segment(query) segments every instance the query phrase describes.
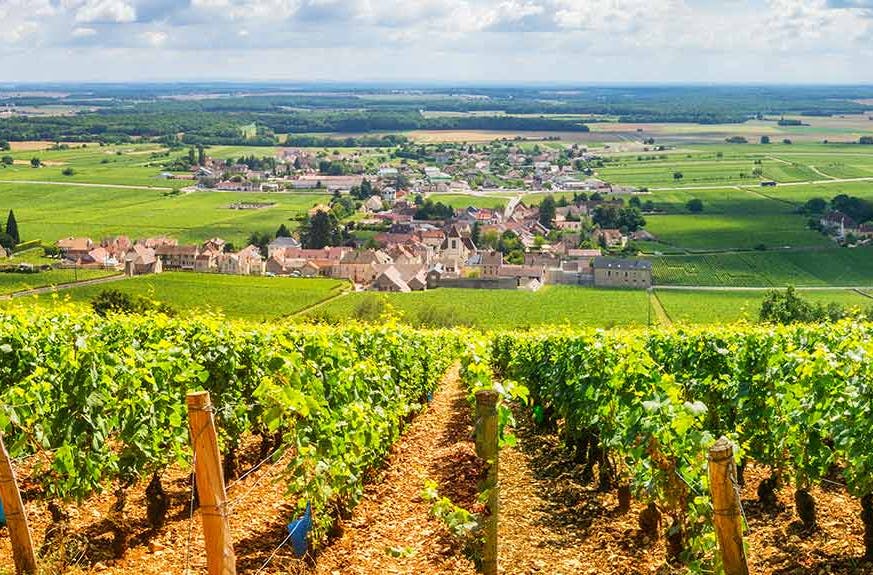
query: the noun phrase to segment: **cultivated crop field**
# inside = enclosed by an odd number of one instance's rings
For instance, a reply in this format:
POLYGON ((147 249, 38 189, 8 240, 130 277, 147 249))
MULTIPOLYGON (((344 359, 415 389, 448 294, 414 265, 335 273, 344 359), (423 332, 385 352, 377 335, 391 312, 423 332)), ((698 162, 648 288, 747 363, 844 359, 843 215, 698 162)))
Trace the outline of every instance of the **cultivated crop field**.
POLYGON ((53 269, 53 270, 34 273, 16 273, 6 272, 0 273, 0 295, 4 295, 32 289, 104 277, 118 273, 114 271, 94 270, 53 269))
MULTIPOLYGON (((182 313, 207 312, 211 311, 220 313, 228 317, 258 321, 267 321, 298 312, 338 294, 348 285, 340 280, 241 276, 179 272, 166 272, 158 275, 142 276, 101 285, 78 287, 63 291, 58 297, 76 303, 87 304, 102 291, 111 289, 161 302, 182 313)), ((35 303, 41 305, 47 303, 47 296, 40 296, 35 303)))
MULTIPOLYGON (((655 294, 673 324, 710 324, 731 323, 739 321, 757 322, 760 310, 766 291, 697 291, 665 290, 655 290, 655 294)), ((810 290, 801 292, 802 298, 812 303, 825 305, 835 303, 864 312, 873 307, 873 298, 861 294, 852 290, 810 290)))
POLYGON ((755 251, 701 255, 666 255, 652 258, 656 284, 677 285, 769 287, 800 286, 866 286, 873 285, 873 248, 840 248, 800 251, 755 251))
POLYGON ((252 231, 273 232, 283 223, 290 227, 297 226, 293 220, 315 205, 328 200, 329 195, 305 192, 284 194, 195 192, 178 195, 166 195, 160 191, 50 185, 0 183, 0 195, 3 199, 3 205, 13 207, 20 226, 28 239, 39 239, 48 244, 69 236, 89 236, 96 241, 107 236, 123 234, 135 239, 165 233, 183 242, 200 243, 215 235, 241 245, 252 231), (254 210, 233 210, 228 207, 238 201, 276 203, 269 208, 254 210))
POLYGON ((601 327, 646 325, 649 311, 647 293, 640 291, 582 289, 570 286, 546 286, 537 292, 501 290, 440 289, 402 294, 356 293, 341 297, 306 314, 308 318, 323 321, 338 322, 359 318, 375 320, 383 313, 399 315, 402 321, 418 326, 469 326, 481 329, 518 329, 546 325, 590 326, 601 327))

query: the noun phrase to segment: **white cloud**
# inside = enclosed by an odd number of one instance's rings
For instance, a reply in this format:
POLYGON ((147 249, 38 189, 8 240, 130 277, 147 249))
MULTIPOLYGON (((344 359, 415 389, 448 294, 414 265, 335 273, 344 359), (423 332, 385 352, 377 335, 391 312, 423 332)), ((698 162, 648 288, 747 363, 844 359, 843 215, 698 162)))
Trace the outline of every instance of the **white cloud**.
POLYGON ((87 27, 78 27, 74 28, 71 34, 74 38, 83 38, 88 37, 95 36, 97 33, 96 29, 87 27))
MULTIPOLYGON (((74 58, 56 72, 87 71, 94 54, 111 49, 131 54, 145 46, 171 54, 160 69, 175 74, 207 53, 219 61, 248 62, 234 68, 255 69, 260 62, 275 74, 296 74, 284 65, 288 49, 309 55, 300 59, 301 77, 312 78, 317 70, 336 80, 373 77, 386 73, 418 80, 423 73, 443 82, 463 77, 482 80, 659 81, 740 81, 744 80, 873 81, 873 68, 868 64, 873 46, 873 0, 188 0, 0 0, 0 52, 5 64, 19 45, 40 45, 40 58, 74 58), (268 53, 283 63, 265 62, 268 53)), ((12 66, 0 68, 0 80, 12 73, 12 66)))
POLYGON ((167 33, 160 31, 155 31, 147 31, 142 33, 142 37, 147 43, 153 47, 160 47, 164 45, 168 37, 167 33))
POLYGON ((69 8, 73 9, 75 14, 74 18, 75 22, 82 23, 98 22, 121 23, 133 22, 136 18, 136 11, 133 5, 126 0, 80 0, 69 1, 65 0, 62 4, 66 4, 69 8))

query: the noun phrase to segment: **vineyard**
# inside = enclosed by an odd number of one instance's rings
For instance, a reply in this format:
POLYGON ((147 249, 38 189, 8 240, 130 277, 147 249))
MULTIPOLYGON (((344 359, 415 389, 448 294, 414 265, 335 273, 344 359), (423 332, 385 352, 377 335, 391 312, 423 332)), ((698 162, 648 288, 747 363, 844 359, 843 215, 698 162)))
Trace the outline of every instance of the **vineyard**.
MULTIPOLYGON (((188 518, 188 495, 177 484, 194 486, 187 394, 201 389, 210 393, 224 476, 233 483, 245 481, 261 464, 275 469, 279 492, 262 494, 288 502, 286 519, 304 517, 312 567, 321 553, 336 558, 329 550, 383 468, 397 458, 409 466, 403 432, 442 389, 443 376, 456 364, 468 407, 446 411, 447 398, 440 395, 441 417, 460 419, 453 442, 476 427, 476 448, 488 472, 458 464, 456 478, 481 494, 472 514, 428 486, 421 498, 434 501, 431 513, 474 544, 476 561, 487 567, 501 551, 487 543, 497 534, 499 479, 494 449, 512 449, 533 436, 516 436, 516 418, 530 422, 535 433, 559 437, 570 463, 559 482, 591 486, 596 492, 617 494, 617 518, 640 512, 634 523, 644 541, 663 540, 663 572, 716 573, 723 569, 715 525, 721 515, 710 496, 711 449, 733 448, 738 472, 732 491, 740 493, 746 480, 756 482, 757 507, 780 510, 780 495, 790 488, 800 533, 814 533, 825 520, 816 498, 821 485, 839 486, 863 513, 840 519, 861 528, 867 558, 873 558, 873 334, 869 324, 846 322, 825 326, 762 327, 669 330, 558 330, 485 334, 454 330, 416 330, 399 326, 285 327, 230 322, 219 316, 169 318, 160 315, 99 317, 63 307, 55 311, 19 310, 0 313, 0 427, 27 501, 45 502, 55 524, 68 523, 71 509, 109 499, 111 543, 87 561, 92 567, 122 556, 136 543, 184 537, 177 518, 188 518), (479 444, 482 420, 493 421, 495 442, 479 444), (127 504, 139 492, 145 493, 142 507, 127 504), (492 416, 473 412, 490 404, 492 416)), ((56 573, 81 560, 68 549, 55 550, 46 539, 56 573)), ((449 444, 425 441, 427 429, 415 432, 424 449, 454 450, 449 444)), ((412 551, 392 546, 379 555, 402 561, 412 551)), ((523 534, 514 537, 512 523, 499 528, 525 554, 523 534)), ((164 572, 190 572, 183 553, 164 572)), ((863 572, 860 558, 849 557, 854 567, 845 572, 863 572)), ((404 468, 391 468, 390 476, 402 482, 404 468)), ((403 493, 419 492, 425 485, 405 485, 403 493)), ((252 562, 238 572, 261 572, 252 562)), ((0 555, 0 574, 12 561, 0 555)), ((199 495, 192 490, 192 514, 199 495)))
POLYGON ((843 486, 861 501, 866 557, 873 558, 873 372, 871 331, 868 325, 844 323, 834 326, 817 326, 624 333, 604 332, 497 336, 493 342, 492 364, 500 374, 524 383, 530 389, 534 420, 542 427, 556 429, 582 468, 583 481, 597 481, 601 490, 618 489, 619 506, 627 511, 631 495, 649 504, 639 517, 640 529, 657 539, 659 524, 665 522, 667 559, 707 573, 719 568, 707 474, 707 453, 720 435, 729 438, 739 450, 739 484, 743 483, 743 468, 753 462, 770 470, 756 491, 762 507, 777 508, 776 490, 785 484, 793 485, 795 509, 804 529, 811 532, 817 525, 816 503, 809 490, 820 481, 843 486))
MULTIPOLYGON (((168 499, 161 481, 162 473, 173 464, 191 464, 185 401, 187 392, 201 388, 211 393, 226 478, 239 476, 237 457, 244 438, 257 437, 262 457, 286 460, 287 493, 301 513, 309 503, 314 514, 310 542, 323 541, 337 516, 348 513, 360 497, 365 474, 380 463, 410 417, 422 407, 459 351, 457 337, 447 332, 418 332, 394 327, 290 330, 229 324, 223 318, 171 319, 162 316, 99 318, 70 311, 50 314, 16 312, 0 316, 0 426, 12 458, 32 464, 30 477, 41 496, 51 500, 55 521, 65 521, 64 505, 110 489, 117 495, 117 515, 122 515, 126 490, 143 478, 149 481, 147 512, 150 527, 160 529, 167 517, 168 499)), ((115 526, 113 548, 122 555, 130 535, 121 523, 115 526)))

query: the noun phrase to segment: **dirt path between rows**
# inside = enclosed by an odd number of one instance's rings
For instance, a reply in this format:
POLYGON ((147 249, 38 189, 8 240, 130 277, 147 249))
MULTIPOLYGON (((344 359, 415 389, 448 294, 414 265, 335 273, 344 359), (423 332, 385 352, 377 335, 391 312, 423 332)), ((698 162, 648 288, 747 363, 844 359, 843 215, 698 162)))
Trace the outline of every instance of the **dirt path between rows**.
POLYGON ((655 573, 662 568, 663 543, 646 541, 638 533, 636 517, 641 506, 635 502, 631 514, 617 513, 618 503, 615 491, 600 494, 593 485, 583 485, 577 479, 581 474, 566 457, 555 435, 535 433, 528 422, 523 422, 516 432, 519 438, 517 446, 502 449, 500 455, 500 478, 501 490, 499 538, 500 572, 506 575, 527 575, 542 574, 557 575, 655 573))
POLYGON ((444 525, 429 515, 430 505, 419 497, 427 479, 438 481, 440 494, 449 497, 456 504, 468 509, 474 506, 476 499, 476 480, 480 468, 471 439, 472 423, 470 408, 455 367, 449 372, 426 411, 418 415, 394 448, 387 465, 380 476, 366 489, 364 499, 355 509, 350 520, 344 524, 342 535, 318 556, 314 573, 319 575, 420 574, 442 574, 475 575, 474 565, 460 551, 444 525))

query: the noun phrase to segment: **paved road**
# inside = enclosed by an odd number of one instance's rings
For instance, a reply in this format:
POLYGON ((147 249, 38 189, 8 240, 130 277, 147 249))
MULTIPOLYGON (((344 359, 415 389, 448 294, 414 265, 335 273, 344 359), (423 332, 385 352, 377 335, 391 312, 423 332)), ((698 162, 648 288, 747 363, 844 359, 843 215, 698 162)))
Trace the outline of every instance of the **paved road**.
POLYGON ((26 180, 0 180, 0 183, 9 184, 25 184, 50 185, 80 187, 90 187, 116 189, 132 189, 158 191, 173 191, 173 188, 156 186, 139 186, 133 185, 111 184, 86 183, 80 182, 50 181, 26 180))
POLYGON ((73 288, 106 283, 122 280, 128 277, 123 274, 119 274, 110 276, 85 280, 63 284, 44 286, 27 290, 20 291, 0 296, 0 299, 10 300, 10 299, 55 292, 73 288))

